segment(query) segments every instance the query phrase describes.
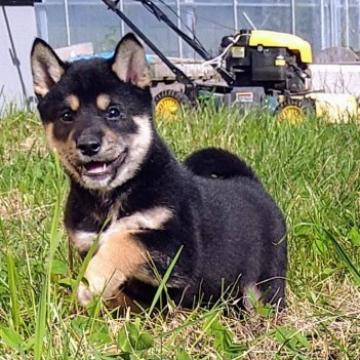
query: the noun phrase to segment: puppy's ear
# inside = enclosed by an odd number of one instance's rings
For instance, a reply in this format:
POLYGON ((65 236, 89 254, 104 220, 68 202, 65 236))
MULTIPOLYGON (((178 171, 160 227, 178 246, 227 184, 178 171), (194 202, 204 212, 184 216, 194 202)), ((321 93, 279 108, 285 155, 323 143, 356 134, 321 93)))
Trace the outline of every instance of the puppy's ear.
POLYGON ((43 97, 47 94, 52 86, 59 81, 61 77, 65 71, 65 67, 63 62, 59 58, 51 47, 44 41, 38 38, 36 38, 33 44, 31 52, 31 66, 32 70, 34 91, 37 96, 43 97))
POLYGON ((117 46, 112 61, 112 69, 123 82, 130 83, 141 88, 149 87, 151 83, 150 71, 146 60, 144 48, 139 41, 132 33, 129 33, 123 37, 117 46))

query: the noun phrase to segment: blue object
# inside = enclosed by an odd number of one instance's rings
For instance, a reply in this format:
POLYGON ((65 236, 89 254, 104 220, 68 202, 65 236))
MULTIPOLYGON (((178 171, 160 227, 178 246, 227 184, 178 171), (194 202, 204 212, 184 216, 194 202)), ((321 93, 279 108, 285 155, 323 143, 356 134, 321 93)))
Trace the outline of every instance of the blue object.
POLYGON ((272 96, 268 95, 265 99, 265 104, 267 108, 268 109, 273 112, 275 112, 278 107, 279 104, 278 99, 276 96, 272 96))
MULTIPOLYGON (((69 58, 68 61, 71 62, 79 60, 84 60, 88 59, 97 58, 109 59, 113 57, 114 53, 114 51, 101 51, 103 52, 98 52, 93 55, 80 55, 69 58)), ((154 63, 156 58, 158 58, 154 55, 150 54, 146 54, 146 59, 148 63, 154 63)))

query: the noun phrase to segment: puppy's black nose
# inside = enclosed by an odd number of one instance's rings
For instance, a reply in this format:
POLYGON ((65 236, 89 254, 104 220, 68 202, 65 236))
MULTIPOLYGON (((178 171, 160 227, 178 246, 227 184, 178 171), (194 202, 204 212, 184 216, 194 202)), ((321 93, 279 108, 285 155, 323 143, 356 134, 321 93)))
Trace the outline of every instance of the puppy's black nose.
POLYGON ((96 155, 99 151, 101 147, 101 139, 97 136, 89 134, 84 134, 79 137, 79 138, 77 142, 77 147, 81 152, 83 155, 88 156, 92 156, 96 155))

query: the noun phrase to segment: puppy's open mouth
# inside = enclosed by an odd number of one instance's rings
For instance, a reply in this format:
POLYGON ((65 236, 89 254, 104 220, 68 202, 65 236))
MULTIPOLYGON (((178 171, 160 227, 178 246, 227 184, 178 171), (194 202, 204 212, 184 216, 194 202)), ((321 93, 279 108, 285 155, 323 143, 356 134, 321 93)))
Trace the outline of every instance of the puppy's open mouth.
POLYGON ((96 178, 101 178, 106 176, 113 175, 116 171, 123 163, 126 157, 126 150, 116 158, 112 160, 106 161, 92 161, 82 164, 81 169, 81 174, 84 176, 96 178))

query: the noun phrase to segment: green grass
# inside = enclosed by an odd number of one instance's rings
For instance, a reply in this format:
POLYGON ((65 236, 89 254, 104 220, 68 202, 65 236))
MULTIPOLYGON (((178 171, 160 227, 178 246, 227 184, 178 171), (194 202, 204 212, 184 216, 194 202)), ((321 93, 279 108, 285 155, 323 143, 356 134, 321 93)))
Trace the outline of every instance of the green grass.
POLYGON ((68 187, 66 179, 55 157, 48 152, 39 120, 35 114, 12 110, 0 120, 0 359, 282 359, 360 359, 360 128, 356 124, 330 125, 319 120, 309 119, 297 127, 276 123, 272 117, 262 113, 245 116, 229 111, 216 112, 206 107, 202 112, 184 114, 181 121, 159 124, 159 130, 180 159, 196 149, 207 146, 222 146, 240 155, 254 168, 266 187, 279 203, 286 214, 289 232, 288 309, 282 314, 270 313, 265 307, 257 306, 257 310, 240 320, 223 314, 224 303, 207 310, 199 308, 189 311, 174 309, 165 315, 156 311, 136 315, 124 312, 118 320, 98 303, 85 310, 79 309, 70 292, 79 280, 80 265, 76 260, 74 271, 69 267, 67 239, 62 224, 63 205, 68 187))

